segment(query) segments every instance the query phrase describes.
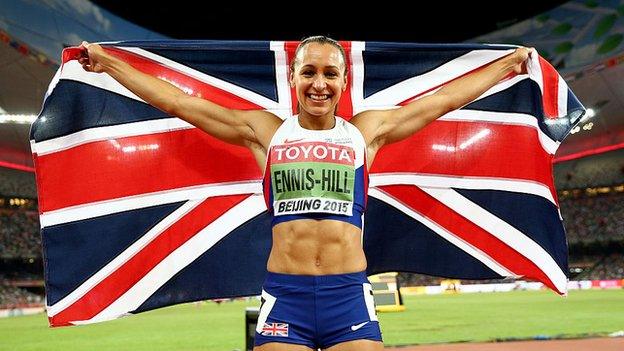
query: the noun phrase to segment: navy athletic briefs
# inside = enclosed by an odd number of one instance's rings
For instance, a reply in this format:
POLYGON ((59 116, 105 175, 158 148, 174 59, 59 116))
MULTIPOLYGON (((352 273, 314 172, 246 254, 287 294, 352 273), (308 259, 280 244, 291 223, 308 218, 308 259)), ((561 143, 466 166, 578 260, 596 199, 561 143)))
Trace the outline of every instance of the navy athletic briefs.
POLYGON ((270 342, 275 342, 305 345, 313 349, 320 348, 324 349, 339 343, 353 340, 364 339, 382 341, 373 299, 372 289, 365 272, 350 273, 346 274, 317 276, 281 274, 268 272, 263 288, 262 300, 255 337, 255 346, 270 342))

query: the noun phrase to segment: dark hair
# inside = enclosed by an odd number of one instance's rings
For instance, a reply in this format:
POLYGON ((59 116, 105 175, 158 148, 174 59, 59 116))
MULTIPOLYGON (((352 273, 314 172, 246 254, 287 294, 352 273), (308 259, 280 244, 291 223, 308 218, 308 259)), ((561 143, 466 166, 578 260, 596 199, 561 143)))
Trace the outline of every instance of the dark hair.
POLYGON ((347 71, 347 65, 346 54, 341 44, 337 41, 331 38, 324 36, 311 36, 303 39, 296 48, 294 56, 292 61, 290 67, 291 72, 293 72, 298 53, 302 48, 311 43, 325 44, 333 46, 339 50, 343 59, 344 66, 344 74, 346 77, 347 71))

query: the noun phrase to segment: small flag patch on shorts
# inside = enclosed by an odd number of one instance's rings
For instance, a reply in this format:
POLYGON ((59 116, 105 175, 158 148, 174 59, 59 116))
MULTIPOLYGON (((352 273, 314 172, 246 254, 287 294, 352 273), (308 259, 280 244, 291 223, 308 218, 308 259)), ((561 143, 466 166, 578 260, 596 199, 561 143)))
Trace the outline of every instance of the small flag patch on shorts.
POLYGON ((288 335, 288 331, 289 325, 286 323, 264 323, 264 325, 262 329, 261 335, 266 336, 282 336, 287 337, 288 335))

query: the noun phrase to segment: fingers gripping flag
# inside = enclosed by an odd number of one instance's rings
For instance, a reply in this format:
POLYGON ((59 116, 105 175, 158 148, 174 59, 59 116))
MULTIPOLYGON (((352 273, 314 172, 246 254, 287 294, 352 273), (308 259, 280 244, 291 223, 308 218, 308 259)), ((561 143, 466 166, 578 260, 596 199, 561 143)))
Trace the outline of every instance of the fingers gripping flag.
MULTIPOLYGON (((183 121, 152 107, 105 74, 86 73, 74 59, 75 49, 65 49, 63 64, 50 85, 42 112, 31 128, 31 141, 38 188, 49 321, 52 326, 90 323, 188 301, 260 294, 271 243, 270 217, 262 200, 261 173, 248 150, 221 142, 183 121)), ((552 158, 558 146, 583 113, 583 108, 556 71, 535 53, 528 64, 528 74, 511 75, 462 109, 449 113, 409 138, 380 150, 371 169, 363 243, 368 261, 368 273, 403 271, 466 279, 521 277, 540 281, 560 294, 566 293, 567 247, 552 176, 552 158)), ((171 42, 122 42, 106 45, 105 49, 142 71, 174 84, 186 92, 235 109, 264 109, 286 119, 296 112, 296 96, 288 83, 288 67, 297 42, 171 42)), ((428 45, 363 42, 343 42, 349 60, 349 85, 340 102, 337 114, 347 119, 362 110, 395 108, 436 91, 445 84, 513 52, 514 47, 479 45, 428 45)))

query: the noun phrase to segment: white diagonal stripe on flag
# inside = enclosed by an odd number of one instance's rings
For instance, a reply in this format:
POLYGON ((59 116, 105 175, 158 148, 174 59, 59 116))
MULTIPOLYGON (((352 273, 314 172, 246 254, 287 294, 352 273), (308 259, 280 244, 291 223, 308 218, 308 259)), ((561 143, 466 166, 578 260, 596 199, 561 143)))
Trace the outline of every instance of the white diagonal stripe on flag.
POLYGON ((422 190, 453 210, 499 239, 520 254, 527 258, 537 266, 552 282, 560 292, 566 291, 567 277, 548 252, 539 245, 524 234, 506 222, 466 198, 452 189, 445 189, 429 187, 420 187, 422 190))
POLYGON ((540 129, 536 118, 528 114, 505 112, 499 112, 463 109, 453 111, 439 118, 439 120, 448 121, 477 122, 485 122, 510 125, 521 125, 530 127, 536 130, 541 145, 544 150, 553 156, 561 143, 552 139, 548 136, 540 129))
POLYGON ((48 316, 52 317, 71 305, 91 290, 95 286, 105 279, 112 273, 140 251, 159 235, 185 215, 202 203, 203 199, 189 201, 166 217, 112 260, 75 289, 68 295, 53 305, 47 307, 48 316))
POLYGON ((40 217, 41 228, 43 228, 59 224, 67 223, 131 210, 188 200, 197 200, 217 196, 235 195, 244 194, 262 194, 262 186, 261 181, 250 181, 248 182, 217 183, 176 189, 112 199, 99 202, 80 205, 65 208, 48 212, 42 213, 40 217))
POLYGON ((211 223, 160 262, 131 288, 110 305, 92 318, 91 322, 116 318, 136 309, 172 277, 179 272, 239 226, 266 210, 262 195, 252 195, 233 207, 211 223))
POLYGON ((485 177, 447 176, 427 174, 403 173, 376 173, 370 175, 370 187, 378 186, 404 184, 426 187, 489 190, 498 190, 530 194, 542 197, 546 199, 556 206, 555 201, 548 187, 542 184, 536 182, 514 179, 493 178, 485 177))
POLYGON ((178 118, 167 118, 135 122, 117 125, 91 128, 86 129, 61 137, 33 143, 32 151, 40 156, 69 149, 78 146, 92 142, 136 136, 195 128, 194 126, 178 118))
POLYGON ((59 78, 61 80, 70 80, 84 83, 88 85, 96 87, 145 103, 145 101, 130 91, 107 74, 103 74, 88 72, 84 70, 77 60, 66 61, 62 66, 59 78))
POLYGON ((215 87, 232 94, 243 98, 248 101, 267 109, 277 109, 284 108, 274 101, 254 92, 196 70, 172 60, 142 49, 133 47, 116 47, 117 49, 130 52, 159 63, 164 66, 184 74, 197 80, 215 87))
MULTIPOLYGON (((489 89, 480 96, 473 100, 473 102, 480 100, 494 94, 505 90, 513 86, 522 80, 529 79, 529 76, 525 74, 526 75, 517 75, 510 79, 505 80, 500 82, 489 89)), ((432 90, 413 99, 408 101, 409 102, 414 101, 426 96, 433 94, 443 87, 441 87, 436 89, 432 90)))
POLYGON ((374 94, 364 99, 363 108, 377 108, 396 105, 411 98, 438 86, 444 84, 469 72, 485 65, 513 52, 513 48, 509 50, 486 50, 472 51, 448 62, 431 71, 406 80, 374 94))
POLYGON ((568 92, 569 89, 567 84, 564 79, 560 76, 558 76, 558 94, 557 92, 558 100, 558 116, 567 116, 568 92))
POLYGON ((424 225, 436 233, 449 242, 456 246, 484 264, 493 271, 502 276, 515 276, 515 274, 500 264, 484 252, 478 248, 458 237, 436 223, 405 205, 393 197, 378 188, 369 188, 369 195, 387 203, 424 225))

